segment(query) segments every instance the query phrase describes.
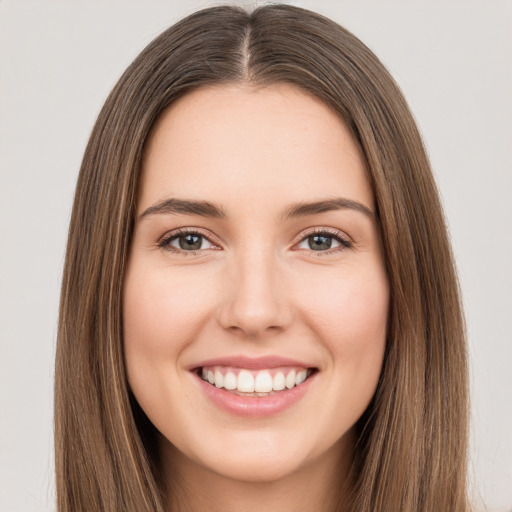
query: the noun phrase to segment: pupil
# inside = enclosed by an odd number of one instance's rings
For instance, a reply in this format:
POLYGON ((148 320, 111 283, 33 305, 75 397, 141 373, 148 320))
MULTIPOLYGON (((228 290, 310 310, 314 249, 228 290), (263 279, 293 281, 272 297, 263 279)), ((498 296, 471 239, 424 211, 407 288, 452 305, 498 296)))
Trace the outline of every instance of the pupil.
POLYGON ((179 238, 179 244, 181 249, 188 250, 196 250, 201 248, 202 242, 202 236, 193 234, 189 234, 183 236, 179 238))
POLYGON ((312 250, 325 250, 330 248, 332 244, 332 238, 328 236, 320 235, 315 235, 308 237, 308 244, 312 250))

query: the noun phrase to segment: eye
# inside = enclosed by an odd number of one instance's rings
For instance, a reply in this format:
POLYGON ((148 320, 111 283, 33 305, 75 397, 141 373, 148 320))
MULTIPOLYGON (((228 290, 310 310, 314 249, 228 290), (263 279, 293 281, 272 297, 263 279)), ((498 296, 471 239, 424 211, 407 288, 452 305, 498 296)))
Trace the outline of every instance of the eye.
POLYGON ((208 238, 199 232, 193 231, 180 230, 177 232, 173 232, 163 238, 158 244, 159 247, 172 252, 181 253, 190 253, 194 254, 196 251, 208 249, 218 249, 218 246, 214 245, 208 238))
POLYGON ((349 240, 345 238, 338 232, 333 233, 324 230, 322 231, 318 231, 310 234, 301 240, 296 246, 297 249, 308 250, 319 252, 335 252, 346 248, 350 248, 352 244, 349 240))

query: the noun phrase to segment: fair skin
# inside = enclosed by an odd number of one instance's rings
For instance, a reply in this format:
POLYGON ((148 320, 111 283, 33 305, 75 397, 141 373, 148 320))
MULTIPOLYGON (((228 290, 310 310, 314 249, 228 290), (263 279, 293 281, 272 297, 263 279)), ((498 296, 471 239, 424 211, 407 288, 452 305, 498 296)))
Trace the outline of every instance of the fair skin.
POLYGON ((135 397, 159 433, 162 464, 177 510, 231 512, 265 510, 276 512, 334 511, 351 463, 354 445, 354 426, 370 402, 379 380, 385 347, 389 293, 387 277, 380 246, 373 195, 367 179, 363 159, 346 126, 322 102, 288 85, 280 84, 262 88, 246 85, 228 85, 202 88, 175 102, 160 118, 146 145, 136 221, 125 282, 124 303, 125 352, 129 382, 135 397), (304 203, 327 203, 309 207, 304 203))

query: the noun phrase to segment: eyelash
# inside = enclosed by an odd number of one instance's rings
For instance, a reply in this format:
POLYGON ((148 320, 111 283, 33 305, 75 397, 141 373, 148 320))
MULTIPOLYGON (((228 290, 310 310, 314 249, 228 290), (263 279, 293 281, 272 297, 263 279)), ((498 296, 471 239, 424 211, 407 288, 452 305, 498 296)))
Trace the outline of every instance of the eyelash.
MULTIPOLYGON (((293 244, 295 246, 302 242, 306 241, 310 237, 317 235, 323 235, 334 240, 340 244, 337 247, 323 251, 316 251, 309 248, 309 252, 314 253, 318 256, 328 255, 345 250, 349 249, 353 247, 353 242, 345 235, 339 231, 326 228, 316 228, 306 233, 300 235, 302 236, 293 244)), ((195 255, 199 252, 206 249, 192 250, 187 250, 179 249, 170 245, 171 242, 178 239, 183 236, 190 235, 196 235, 206 240, 213 245, 218 245, 207 236, 195 229, 190 229, 180 228, 163 237, 157 244, 158 248, 168 251, 175 254, 179 254, 184 256, 195 255)))
POLYGON ((299 240, 293 244, 295 246, 302 242, 306 241, 310 237, 317 235, 322 235, 332 239, 339 243, 339 246, 322 251, 316 251, 310 248, 309 251, 319 257, 330 255, 349 249, 353 247, 353 242, 343 233, 337 230, 326 228, 314 228, 314 229, 301 235, 299 240))
POLYGON ((183 236, 190 235, 196 235, 206 240, 212 244, 217 245, 208 237, 199 231, 197 230, 180 228, 170 233, 162 238, 158 243, 158 248, 168 251, 175 254, 179 254, 184 256, 195 255, 200 251, 194 250, 187 251, 179 249, 170 245, 170 241, 171 242, 178 239, 183 236))

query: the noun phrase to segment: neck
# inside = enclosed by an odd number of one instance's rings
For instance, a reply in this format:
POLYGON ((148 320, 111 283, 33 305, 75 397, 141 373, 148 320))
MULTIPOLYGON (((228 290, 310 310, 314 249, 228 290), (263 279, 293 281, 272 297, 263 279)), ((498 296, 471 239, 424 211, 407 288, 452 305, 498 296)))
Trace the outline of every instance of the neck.
POLYGON ((244 481, 227 477, 198 464, 187 457, 165 440, 161 443, 161 450, 164 473, 169 495, 170 510, 174 512, 240 512, 259 512, 264 509, 270 512, 316 512, 320 509, 324 512, 344 512, 349 509, 345 504, 348 500, 351 488, 349 475, 350 471, 352 449, 348 450, 346 440, 340 442, 327 453, 290 474, 271 481, 244 481))

